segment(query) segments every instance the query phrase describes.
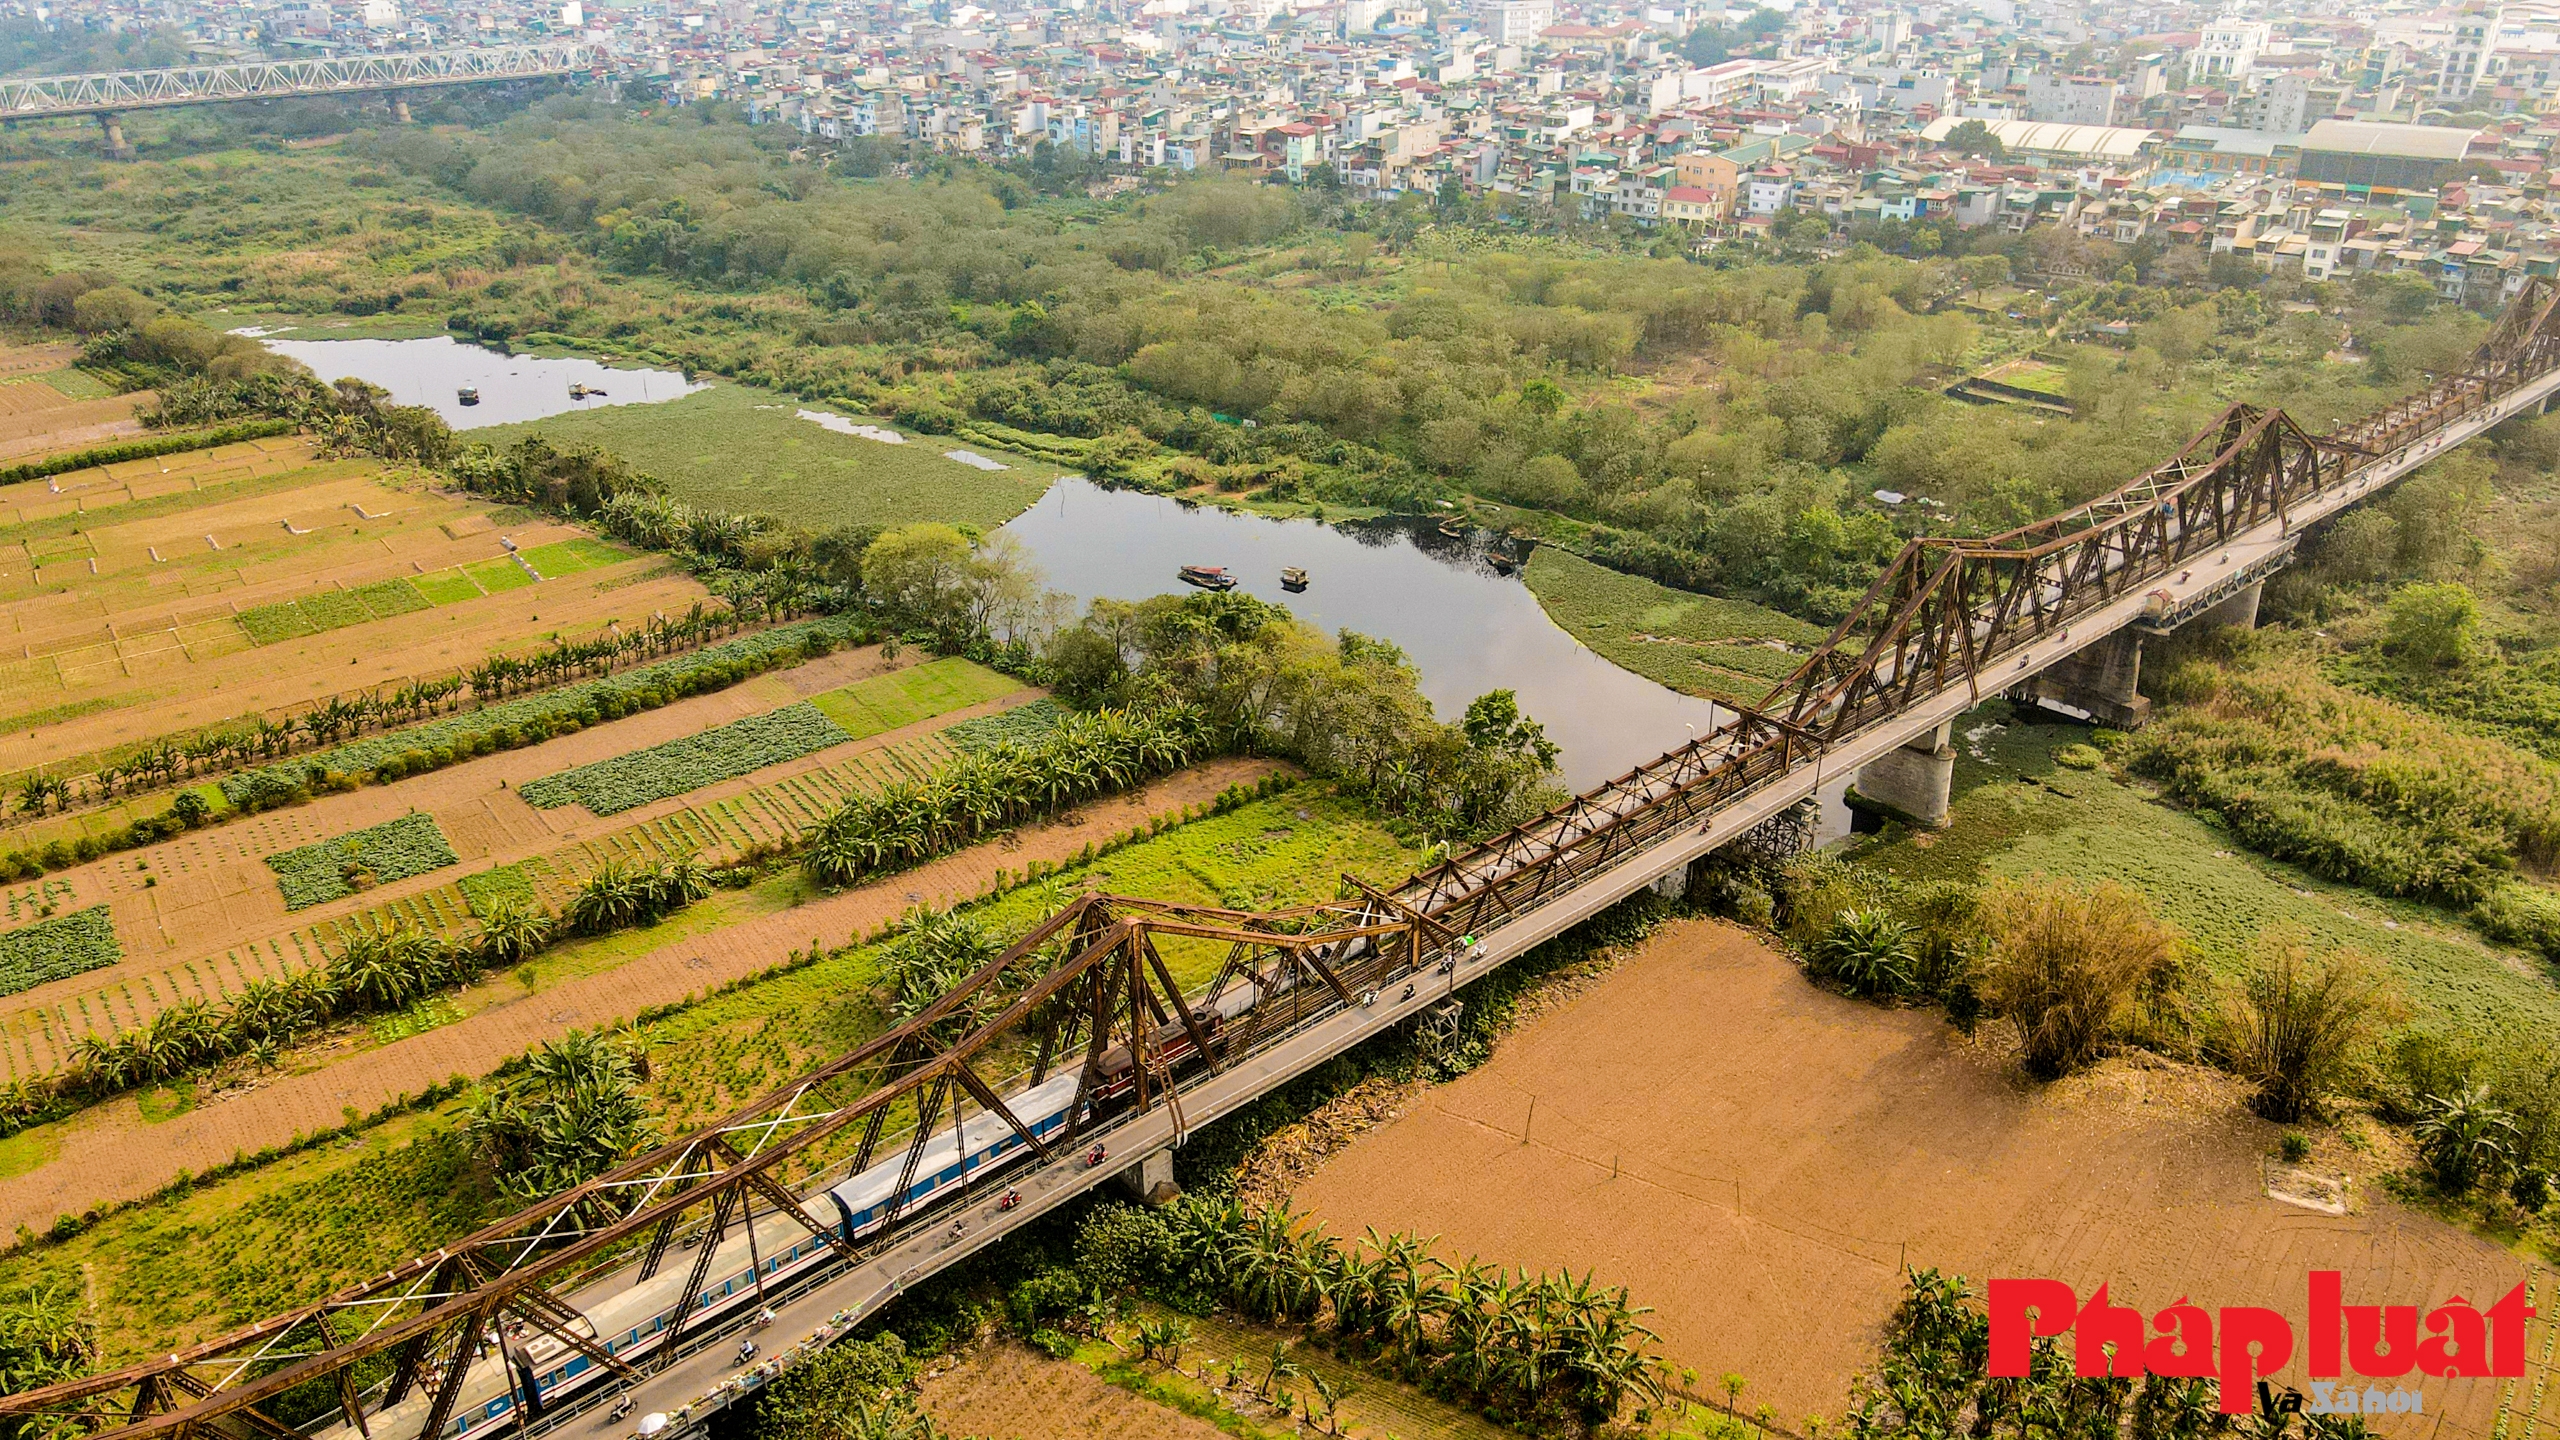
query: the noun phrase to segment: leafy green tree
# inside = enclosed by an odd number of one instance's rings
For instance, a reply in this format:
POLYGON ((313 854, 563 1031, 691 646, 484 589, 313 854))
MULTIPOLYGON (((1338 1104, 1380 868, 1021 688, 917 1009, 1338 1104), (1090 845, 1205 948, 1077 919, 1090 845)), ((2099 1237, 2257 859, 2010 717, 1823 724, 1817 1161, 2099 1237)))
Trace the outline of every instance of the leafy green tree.
POLYGON ((2396 564, 2400 543, 2400 525, 2388 514, 2378 509, 2360 508, 2336 520, 2320 543, 2316 558, 2320 570, 2346 584, 2367 584, 2387 577, 2396 564))
POLYGON ((917 1368, 895 1332, 884 1332, 875 1338, 842 1340, 786 1369, 760 1396, 755 1413, 753 1440, 872 1440, 885 1435, 878 1425, 901 1397, 912 1401, 909 1389, 917 1368))
POLYGON ((1967 119, 1951 129, 1942 143, 1944 147, 1968 155, 1999 161, 2005 159, 2007 154, 2005 145, 1983 120, 1967 119))

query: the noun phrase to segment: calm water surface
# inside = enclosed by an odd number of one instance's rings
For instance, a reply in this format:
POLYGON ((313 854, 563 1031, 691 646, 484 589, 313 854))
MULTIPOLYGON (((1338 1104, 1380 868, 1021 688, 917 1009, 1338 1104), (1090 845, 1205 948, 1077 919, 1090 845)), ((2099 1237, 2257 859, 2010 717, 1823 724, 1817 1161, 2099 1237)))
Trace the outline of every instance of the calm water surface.
POLYGON ((1298 618, 1327 632, 1348 628, 1400 645, 1420 672, 1423 690, 1443 719, 1456 720, 1472 697, 1507 687, 1563 748, 1561 767, 1570 786, 1585 789, 1682 743, 1710 725, 1711 706, 1619 668, 1556 627, 1521 580, 1496 573, 1486 556, 1483 535, 1451 540, 1425 522, 1397 521, 1340 526, 1229 513, 1139 493, 1110 490, 1071 476, 1058 481, 1032 509, 1005 526, 1041 565, 1051 586, 1077 598, 1137 599, 1183 589, 1175 574, 1182 564, 1221 565, 1240 580, 1239 591, 1288 607, 1298 618), (1310 589, 1294 595, 1281 588, 1279 571, 1289 565, 1310 571, 1310 589))
MULTIPOLYGON (((1569 786, 1585 789, 1703 733, 1722 710, 1617 667, 1553 624, 1521 580, 1494 571, 1481 534, 1451 539, 1422 521, 1398 520, 1337 525, 1234 514, 1067 478, 1006 527, 1041 565, 1049 584, 1082 602, 1097 597, 1131 600, 1184 589, 1174 574, 1183 563, 1225 566, 1255 597, 1285 605, 1301 619, 1327 632, 1347 628, 1392 641, 1412 659, 1438 715, 1453 721, 1479 693, 1508 687, 1562 748, 1561 768, 1569 786), (1279 585, 1287 565, 1310 571, 1310 589, 1293 595, 1279 585)), ((519 422, 591 407, 667 401, 701 388, 671 371, 611 368, 592 360, 511 355, 441 336, 407 340, 263 340, 326 379, 354 376, 385 388, 397 403, 429 406, 458 429, 519 422), (466 384, 480 390, 481 404, 461 407, 455 392, 466 384), (590 399, 572 400, 571 383, 589 386, 590 399)))
POLYGON ((456 430, 521 422, 594 407, 668 401, 702 388, 672 371, 614 368, 592 360, 513 355, 439 336, 404 340, 358 339, 317 341, 264 338, 267 348, 303 363, 324 380, 354 377, 385 388, 395 404, 430 406, 456 430), (477 406, 461 406, 456 393, 463 386, 476 386, 482 399, 477 406), (592 392, 584 401, 571 398, 569 386, 582 383, 592 392))

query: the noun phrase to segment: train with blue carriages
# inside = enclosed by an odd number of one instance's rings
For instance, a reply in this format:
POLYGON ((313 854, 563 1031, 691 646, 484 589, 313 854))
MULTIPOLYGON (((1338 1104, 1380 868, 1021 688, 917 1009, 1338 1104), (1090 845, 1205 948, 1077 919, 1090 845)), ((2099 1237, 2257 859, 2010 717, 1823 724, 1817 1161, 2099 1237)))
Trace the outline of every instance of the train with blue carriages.
MULTIPOLYGON (((898 1218, 913 1218, 1019 1162, 1033 1152, 1022 1130, 1048 1146, 1064 1136, 1085 1077, 1080 1064, 1013 1095, 1004 1105, 1018 1125, 984 1110, 925 1142, 910 1177, 908 1146, 824 1191, 839 1238, 851 1242, 879 1234, 898 1218)), ((474 1365, 458 1410, 441 1431, 446 1440, 486 1430, 525 1403, 534 1419, 612 1373, 603 1363, 549 1335, 507 1337, 496 1365, 474 1365)), ((776 1213, 758 1220, 752 1246, 741 1232, 719 1247, 735 1253, 733 1265, 717 1263, 696 1298, 690 1333, 752 1305, 780 1278, 833 1252, 829 1243, 776 1213)), ((649 1281, 633 1284, 582 1310, 579 1333, 612 1356, 649 1347, 666 1332, 689 1265, 670 1264, 649 1281)), ((1110 1046, 1095 1062, 1094 1082, 1083 1103, 1085 1125, 1117 1113, 1135 1093, 1136 1078, 1127 1044, 1110 1046)), ((1265 992, 1252 981, 1236 981, 1192 1013, 1209 1040, 1252 1008, 1265 992)), ((1155 1028, 1149 1049, 1158 1070, 1197 1058, 1192 1029, 1177 1017, 1155 1028)))

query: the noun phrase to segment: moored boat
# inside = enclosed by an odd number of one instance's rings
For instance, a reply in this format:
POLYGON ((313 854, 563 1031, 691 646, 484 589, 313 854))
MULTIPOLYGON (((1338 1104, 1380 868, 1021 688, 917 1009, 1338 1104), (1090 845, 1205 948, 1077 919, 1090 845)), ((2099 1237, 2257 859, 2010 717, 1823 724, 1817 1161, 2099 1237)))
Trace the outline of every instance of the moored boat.
POLYGON ((1281 573, 1281 582, 1284 589, 1293 592, 1305 591, 1309 583, 1307 573, 1302 567, 1285 567, 1281 573))
POLYGON ((1239 582, 1222 567, 1199 565, 1182 565, 1178 571, 1178 578, 1186 583, 1203 588, 1222 591, 1234 588, 1239 582))
POLYGON ((480 393, 477 387, 471 386, 462 386, 457 389, 457 399, 459 404, 466 407, 475 406, 480 403, 480 393))
POLYGON ((588 391, 586 386, 581 382, 572 382, 569 386, 569 395, 572 400, 582 400, 587 397, 588 391))

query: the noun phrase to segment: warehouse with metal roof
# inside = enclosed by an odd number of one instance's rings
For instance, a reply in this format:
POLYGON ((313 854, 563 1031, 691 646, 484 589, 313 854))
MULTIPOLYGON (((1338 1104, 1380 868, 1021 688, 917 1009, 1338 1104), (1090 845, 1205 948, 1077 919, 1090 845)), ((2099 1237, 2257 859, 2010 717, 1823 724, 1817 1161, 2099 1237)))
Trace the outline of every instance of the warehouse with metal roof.
POLYGON ((2384 122, 2325 119, 2316 122, 2303 140, 2296 175, 2305 182, 2338 186, 2353 194, 2374 191, 2429 193, 2467 173, 2467 151, 2479 132, 2475 129, 2384 122))
MULTIPOLYGON (((1980 121, 2010 152, 2070 159, 2127 160, 2138 157, 2155 138, 2153 131, 2134 128, 1991 119, 1980 121)), ((1967 117, 1943 117, 1932 122, 1922 133, 1931 142, 1941 142, 1959 126, 1969 123, 1967 117)))

